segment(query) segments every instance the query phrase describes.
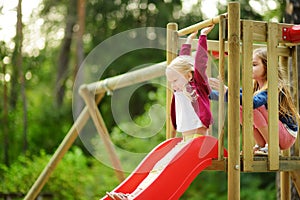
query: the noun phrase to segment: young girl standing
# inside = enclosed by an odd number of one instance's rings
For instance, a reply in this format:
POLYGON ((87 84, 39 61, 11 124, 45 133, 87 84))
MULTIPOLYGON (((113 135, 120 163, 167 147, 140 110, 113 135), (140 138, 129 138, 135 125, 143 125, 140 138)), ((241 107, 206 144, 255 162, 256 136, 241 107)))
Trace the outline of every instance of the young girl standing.
POLYGON ((195 60, 191 55, 191 46, 192 40, 196 38, 197 32, 191 34, 188 37, 185 44, 183 44, 179 56, 172 61, 166 70, 166 76, 171 85, 174 94, 171 106, 171 116, 174 127, 177 131, 182 132, 183 140, 179 143, 160 160, 156 163, 152 170, 148 175, 131 194, 127 194, 112 192, 107 193, 108 197, 115 200, 124 200, 133 199, 138 195, 146 188, 162 173, 164 169, 178 153, 186 145, 194 138, 203 135, 207 135, 207 131, 212 121, 212 115, 210 110, 209 95, 211 91, 206 73, 207 63, 208 58, 207 51, 207 34, 212 30, 213 26, 201 30, 201 34, 199 38, 195 60))
POLYGON ((172 89, 174 92, 171 105, 171 118, 174 128, 179 132, 181 132, 184 139, 196 137, 199 135, 207 135, 207 131, 212 121, 212 116, 210 108, 210 104, 209 95, 211 91, 206 73, 208 56, 207 53, 207 34, 212 30, 213 26, 201 30, 201 34, 199 38, 195 59, 190 56, 191 50, 191 41, 195 38, 197 33, 191 34, 187 39, 186 43, 182 45, 180 55, 172 61, 166 70, 166 76, 171 85, 172 89))
MULTIPOLYGON (((255 154, 268 154, 268 103, 268 93, 267 70, 267 48, 259 48, 254 50, 253 55, 253 72, 252 76, 254 81, 253 100, 253 109, 254 126, 253 124, 254 137, 256 144, 253 149, 255 154)), ((296 139, 297 135, 298 127, 298 122, 300 117, 290 95, 289 89, 284 79, 283 75, 283 71, 280 66, 278 69, 278 85, 279 107, 279 120, 278 124, 279 128, 279 148, 282 150, 290 148, 294 143, 296 139)), ((211 87, 215 90, 210 94, 213 99, 218 95, 216 91, 219 86, 219 80, 214 78, 210 78, 209 82, 211 87)), ((240 107, 240 118, 242 121, 242 107, 240 107)), ((242 102, 242 90, 241 89, 240 98, 241 98, 240 102, 242 102)), ((226 92, 225 97, 226 100, 227 93, 226 92)))

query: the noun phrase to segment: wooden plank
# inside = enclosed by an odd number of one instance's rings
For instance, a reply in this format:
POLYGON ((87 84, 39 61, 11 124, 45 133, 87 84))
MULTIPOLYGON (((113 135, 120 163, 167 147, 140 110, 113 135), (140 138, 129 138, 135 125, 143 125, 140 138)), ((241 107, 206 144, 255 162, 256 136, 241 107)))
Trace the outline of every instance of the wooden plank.
POLYGON ((279 148, 278 125, 279 116, 278 109, 278 59, 277 52, 278 40, 277 30, 277 24, 270 22, 268 25, 268 33, 275 33, 273 34, 268 34, 267 48, 268 50, 267 58, 268 62, 267 72, 268 76, 268 133, 268 137, 269 153, 268 157, 269 161, 269 170, 279 170, 279 148))
POLYGON ((239 112, 239 99, 240 77, 240 12, 239 2, 230 2, 228 9, 228 55, 228 118, 228 199, 233 200, 239 200, 240 198, 240 145, 240 135, 239 112))
POLYGON ((290 179, 289 172, 280 172, 280 186, 281 196, 281 200, 286 200, 291 199, 291 193, 290 189, 291 187, 291 183, 290 179))
MULTIPOLYGON (((70 148, 76 139, 78 135, 85 125, 88 120, 90 116, 89 113, 88 108, 86 105, 85 107, 80 114, 59 146, 43 170, 30 189, 26 195, 24 199, 25 200, 31 200, 36 198, 50 177, 52 173, 56 168, 57 165, 64 156, 66 153, 70 148)), ((97 100, 96 98, 96 103, 99 103, 104 95, 104 93, 98 95, 97 100)))
MULTIPOLYGON (((285 46, 286 45, 282 46, 278 46, 277 49, 277 54, 280 56, 291 56, 290 46, 285 46)), ((208 51, 219 51, 219 41, 217 40, 209 40, 207 41, 208 47, 208 51)), ((264 43, 253 43, 253 48, 267 47, 268 46, 264 43)), ((178 47, 176 48, 180 49, 181 45, 184 43, 185 43, 186 38, 179 38, 178 47)), ((197 41, 194 41, 192 44, 192 50, 195 50, 197 46, 197 41)), ((228 43, 229 42, 225 41, 225 48, 224 46, 225 52, 228 52, 228 43)), ((242 52, 242 45, 240 51, 242 52)))
MULTIPOLYGON (((297 62, 298 64, 297 55, 297 48, 300 48, 295 46, 291 48, 291 52, 292 60, 291 58, 292 66, 292 85, 293 91, 292 89, 293 99, 299 113, 299 102, 298 95, 299 97, 298 90, 298 67, 297 62)), ((299 131, 298 132, 298 136, 294 145, 294 150, 293 155, 296 156, 300 156, 300 149, 299 151, 300 146, 299 131)))
MULTIPOLYGON (((252 171, 246 171, 244 170, 244 166, 242 160, 243 160, 243 156, 242 155, 240 159, 241 163, 241 172, 249 173, 256 172, 274 172, 273 170, 271 171, 269 169, 268 158, 265 156, 255 156, 253 162, 252 171)), ((295 172, 299 171, 300 173, 300 161, 299 157, 296 157, 296 159, 293 159, 293 157, 280 157, 279 164, 279 170, 277 171, 286 172, 295 172)), ((228 158, 225 158, 221 160, 213 159, 212 161, 212 165, 208 166, 205 170, 227 171, 228 169, 228 158)))
MULTIPOLYGON (((219 76, 220 82, 219 93, 223 95, 225 93, 224 89, 225 75, 225 36, 226 23, 225 18, 224 16, 220 16, 219 29, 219 76)), ((219 160, 223 159, 224 155, 224 134, 225 114, 225 108, 224 104, 225 104, 222 98, 219 99, 218 110, 218 158, 219 160)))
POLYGON ((253 20, 253 25, 255 28, 253 30, 253 40, 256 42, 266 42, 267 40, 267 24, 266 22, 254 21, 253 20))
MULTIPOLYGON (((252 161, 253 167, 253 171, 244 171, 244 168, 243 164, 241 170, 244 172, 274 172, 273 170, 269 170, 269 166, 268 159, 266 156, 255 156, 253 162, 252 161)), ((294 159, 280 157, 279 163, 279 167, 278 171, 284 172, 288 172, 298 170, 300 170, 300 160, 298 159, 292 160, 294 159)), ((243 159, 241 156, 241 160, 243 159)))
POLYGON ((291 174, 292 180, 297 190, 298 194, 300 194, 300 170, 294 170, 296 171, 291 171, 290 174, 291 174))
POLYGON ((243 96, 243 113, 242 132, 243 138, 242 145, 243 157, 243 161, 244 171, 253 171, 253 148, 254 144, 253 127, 253 81, 252 77, 253 69, 252 64, 253 46, 252 48, 253 40, 253 25, 252 21, 243 21, 242 26, 243 33, 242 44, 242 55, 243 61, 242 74, 243 96))
POLYGON ((88 84, 87 85, 88 90, 96 94, 106 93, 109 89, 111 91, 125 87, 135 84, 147 81, 155 78, 160 77, 165 75, 166 62, 162 62, 156 64, 136 70, 112 77, 99 81, 88 84))
POLYGON ((212 160, 212 165, 208 166, 205 170, 212 171, 227 171, 227 160, 225 159, 221 159, 223 160, 212 160))
MULTIPOLYGON (((177 44, 178 38, 177 31, 178 27, 176 23, 169 23, 167 26, 167 53, 166 51, 167 59, 167 64, 168 66, 175 57, 176 59, 177 53, 177 44)), ((170 111, 172 95, 171 86, 169 82, 167 81, 166 97, 166 138, 168 139, 176 136, 176 132, 173 127, 171 122, 171 118, 170 111)))
POLYGON ((104 146, 106 150, 109 155, 109 157, 115 171, 117 177, 120 181, 120 182, 124 180, 125 179, 125 175, 122 169, 121 163, 116 152, 113 144, 110 138, 110 136, 103 119, 92 94, 88 89, 86 85, 82 85, 80 88, 79 92, 80 94, 83 98, 88 108, 90 116, 93 121, 97 131, 103 142, 104 146))

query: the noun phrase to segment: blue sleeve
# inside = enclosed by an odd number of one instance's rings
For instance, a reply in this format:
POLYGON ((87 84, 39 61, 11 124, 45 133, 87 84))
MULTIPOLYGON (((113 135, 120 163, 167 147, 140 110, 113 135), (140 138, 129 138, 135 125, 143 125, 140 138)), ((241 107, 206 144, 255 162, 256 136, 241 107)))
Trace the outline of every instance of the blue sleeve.
MULTIPOLYGON (((263 91, 259 93, 254 96, 253 97, 253 109, 255 109, 263 105, 266 105, 267 108, 267 100, 268 102, 267 98, 268 100, 267 95, 267 91, 263 91)), ((242 105, 242 89, 240 89, 240 105, 242 105)))
MULTIPOLYGON (((253 97, 253 109, 255 109, 263 105, 265 105, 267 106, 268 97, 267 95, 267 91, 262 91, 253 97)), ((219 99, 219 92, 215 90, 212 90, 209 96, 210 99, 218 101, 219 99)), ((224 101, 227 102, 228 102, 228 90, 227 90, 224 96, 224 101)), ((242 105, 242 89, 240 89, 240 105, 242 105)))
POLYGON ((219 92, 215 90, 211 90, 211 92, 209 96, 210 99, 213 100, 218 101, 219 99, 219 92))
POLYGON ((253 109, 255 109, 263 105, 267 105, 268 98, 267 91, 263 91, 259 93, 253 97, 253 109))
MULTIPOLYGON (((219 92, 216 90, 212 90, 209 96, 210 99, 213 100, 218 101, 219 99, 219 92)), ((228 102, 228 90, 227 90, 224 96, 224 101, 227 102, 228 102)))

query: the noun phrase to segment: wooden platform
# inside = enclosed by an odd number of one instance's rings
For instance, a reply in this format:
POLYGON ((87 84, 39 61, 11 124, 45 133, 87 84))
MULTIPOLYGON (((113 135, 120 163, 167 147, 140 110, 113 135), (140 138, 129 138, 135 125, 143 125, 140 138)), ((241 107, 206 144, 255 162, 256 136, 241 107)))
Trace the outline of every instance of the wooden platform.
MULTIPOLYGON (((243 156, 241 156, 240 159, 241 172, 277 172, 275 171, 269 170, 268 164, 268 160, 267 156, 254 156, 253 163, 253 170, 251 171, 244 171, 243 168, 243 156)), ((289 171, 300 170, 300 158, 298 157, 284 157, 280 156, 279 161, 279 171, 284 171, 288 172, 289 171)), ((224 158, 223 160, 214 160, 212 161, 212 165, 205 169, 208 170, 227 171, 227 166, 228 158, 224 158)))

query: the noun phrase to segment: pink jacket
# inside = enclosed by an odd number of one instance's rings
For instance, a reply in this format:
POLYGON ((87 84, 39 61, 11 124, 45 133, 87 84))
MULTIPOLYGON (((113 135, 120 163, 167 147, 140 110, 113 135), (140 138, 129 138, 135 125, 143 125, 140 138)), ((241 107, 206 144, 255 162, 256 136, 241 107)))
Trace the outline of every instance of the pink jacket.
MULTIPOLYGON (((195 111, 198 116, 203 124, 208 128, 212 123, 213 119, 212 118, 212 114, 210 108, 210 103, 209 96, 211 89, 208 83, 208 78, 206 74, 207 64, 208 59, 207 50, 207 39, 206 35, 200 35, 196 54, 195 59, 195 65, 194 63, 195 70, 193 79, 189 83, 193 89, 197 92, 198 96, 197 101, 193 101, 192 104, 195 111)), ((176 122, 175 99, 174 94, 173 96, 171 106, 171 117, 172 123, 175 129, 177 128, 176 122)), ((180 55, 191 55, 191 44, 183 44, 181 48, 180 55)))

